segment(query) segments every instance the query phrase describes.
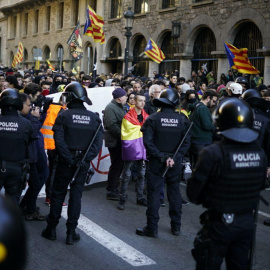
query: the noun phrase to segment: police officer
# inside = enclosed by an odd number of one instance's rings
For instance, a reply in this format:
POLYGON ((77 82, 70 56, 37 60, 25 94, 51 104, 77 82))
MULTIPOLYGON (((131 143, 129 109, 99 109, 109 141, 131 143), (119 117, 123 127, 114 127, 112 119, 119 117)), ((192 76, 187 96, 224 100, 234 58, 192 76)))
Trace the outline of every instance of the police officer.
POLYGON ((1 115, 0 120, 0 191, 4 186, 6 195, 10 196, 15 203, 19 204, 20 197, 23 186, 23 175, 22 170, 26 156, 28 143, 34 135, 30 121, 29 121, 18 114, 18 110, 22 110, 23 106, 20 96, 15 89, 6 89, 1 93, 0 100, 1 115))
POLYGON ((194 243, 194 248, 192 254, 196 261, 196 269, 205 269, 209 270, 214 269, 220 269, 223 259, 226 258, 227 269, 232 270, 246 270, 248 266, 248 256, 251 245, 254 229, 254 212, 258 203, 259 195, 264 183, 266 175, 266 158, 263 150, 259 145, 253 142, 258 139, 259 133, 253 130, 253 113, 251 107, 241 99, 231 98, 226 100, 218 106, 214 118, 219 132, 222 137, 222 140, 204 148, 200 153, 199 158, 192 176, 188 181, 187 188, 187 194, 191 202, 198 204, 202 204, 207 210, 200 217, 203 228, 199 231, 194 243))
POLYGON ((80 161, 88 147, 101 122, 100 118, 94 113, 86 109, 83 104, 84 101, 89 105, 93 104, 87 96, 86 89, 78 82, 68 84, 63 94, 66 96, 68 110, 60 112, 53 127, 56 150, 59 156, 58 163, 55 174, 55 178, 52 189, 50 213, 47 217, 47 228, 42 232, 42 236, 50 240, 56 240, 56 227, 61 216, 62 206, 67 192, 67 188, 80 162, 81 167, 80 171, 74 182, 70 186, 70 192, 68 208, 67 233, 66 244, 71 245, 75 242, 80 240, 79 234, 75 232, 80 214, 82 192, 90 161, 96 157, 102 146, 103 132, 102 128, 100 128, 84 163, 80 161))
POLYGON ((179 186, 179 175, 181 172, 181 162, 182 158, 187 152, 190 145, 190 135, 186 137, 181 147, 174 160, 171 158, 177 149, 178 146, 186 132, 189 126, 189 120, 182 114, 176 113, 174 109, 179 102, 179 97, 177 91, 170 89, 162 91, 159 99, 153 99, 154 106, 161 107, 160 111, 149 116, 141 129, 143 133, 143 140, 149 160, 149 166, 147 180, 147 209, 146 213, 147 219, 147 225, 143 228, 137 228, 136 234, 143 236, 158 237, 158 228, 160 201, 160 191, 163 184, 163 175, 166 165, 170 167, 166 176, 165 181, 167 185, 167 192, 169 203, 169 213, 171 220, 171 228, 172 234, 177 236, 180 234, 181 218, 181 211, 182 203, 179 186))
POLYGON ((250 84, 248 79, 247 77, 239 76, 241 77, 237 77, 235 81, 235 83, 236 83, 240 84, 243 88, 243 92, 250 88, 250 84))

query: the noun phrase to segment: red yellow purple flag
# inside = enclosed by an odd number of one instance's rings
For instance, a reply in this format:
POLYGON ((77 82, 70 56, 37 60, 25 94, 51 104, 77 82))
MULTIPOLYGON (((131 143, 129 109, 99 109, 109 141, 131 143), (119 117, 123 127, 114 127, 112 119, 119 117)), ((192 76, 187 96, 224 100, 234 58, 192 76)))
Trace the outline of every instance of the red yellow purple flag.
POLYGON ((23 52, 24 48, 22 43, 20 42, 19 42, 17 51, 14 57, 14 59, 12 63, 12 67, 15 68, 15 67, 18 63, 22 62, 23 58, 23 52))
POLYGON ((239 49, 232 45, 226 42, 224 44, 227 55, 231 68, 237 69, 239 71, 237 72, 248 74, 258 74, 261 72, 255 68, 251 63, 248 58, 247 52, 248 54, 248 50, 247 48, 243 48, 239 49))

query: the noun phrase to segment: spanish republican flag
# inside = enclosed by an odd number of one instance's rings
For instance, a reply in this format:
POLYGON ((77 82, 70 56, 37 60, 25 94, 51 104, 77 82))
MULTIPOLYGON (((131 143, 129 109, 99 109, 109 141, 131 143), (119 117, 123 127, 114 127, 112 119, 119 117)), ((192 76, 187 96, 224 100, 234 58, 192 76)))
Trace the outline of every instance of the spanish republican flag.
POLYGON ((142 120, 141 124, 137 118, 137 114, 134 107, 130 109, 130 110, 124 117, 121 127, 121 131, 122 153, 122 159, 127 161, 142 160, 142 159, 146 160, 146 150, 143 143, 143 135, 141 131, 140 132, 141 127, 145 121, 147 119, 148 115, 143 109, 142 111, 143 121, 142 120))

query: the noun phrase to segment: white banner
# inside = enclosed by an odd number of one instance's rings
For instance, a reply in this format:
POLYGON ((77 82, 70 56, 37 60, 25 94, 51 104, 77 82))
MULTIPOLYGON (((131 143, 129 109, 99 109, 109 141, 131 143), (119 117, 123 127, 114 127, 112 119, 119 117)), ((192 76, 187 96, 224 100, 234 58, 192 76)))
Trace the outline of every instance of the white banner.
MULTIPOLYGON (((103 116, 102 112, 110 101, 112 100, 112 91, 116 88, 112 87, 101 87, 97 88, 86 89, 88 96, 92 102, 91 106, 85 103, 84 104, 87 109, 93 112, 97 112, 102 120, 103 116)), ((91 180, 90 185, 98 182, 107 181, 107 177, 110 165, 110 159, 108 150, 105 146, 103 140, 103 145, 101 150, 97 157, 91 162, 91 166, 95 169, 95 173, 91 180)), ((62 93, 54 93, 45 97, 54 97, 54 102, 58 102, 62 93)))

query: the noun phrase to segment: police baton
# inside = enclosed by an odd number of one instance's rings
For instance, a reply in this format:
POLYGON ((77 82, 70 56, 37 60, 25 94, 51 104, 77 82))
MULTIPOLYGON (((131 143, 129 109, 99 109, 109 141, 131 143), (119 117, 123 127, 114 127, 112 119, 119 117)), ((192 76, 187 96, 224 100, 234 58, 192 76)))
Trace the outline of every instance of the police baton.
POLYGON ((70 182, 71 185, 75 180, 75 179, 77 176, 80 170, 81 166, 82 163, 84 162, 87 155, 91 148, 98 133, 102 125, 102 124, 101 122, 97 129, 87 149, 82 159, 77 168, 71 181, 70 182))
MULTIPOLYGON (((189 127, 186 132, 177 149, 172 158, 174 160, 183 143, 192 126, 193 124, 193 122, 191 122, 189 127)), ((170 167, 168 166, 166 166, 165 170, 162 176, 164 178, 166 175, 170 167)))

